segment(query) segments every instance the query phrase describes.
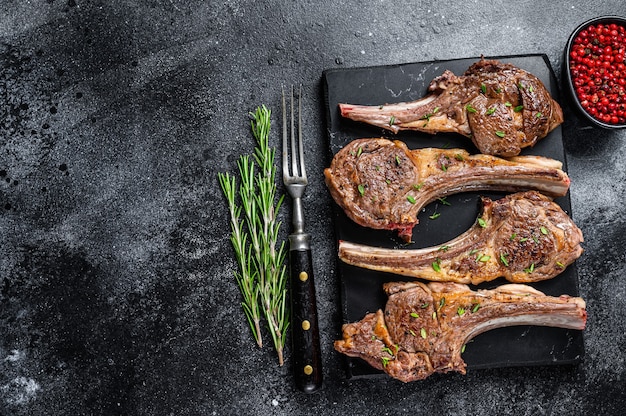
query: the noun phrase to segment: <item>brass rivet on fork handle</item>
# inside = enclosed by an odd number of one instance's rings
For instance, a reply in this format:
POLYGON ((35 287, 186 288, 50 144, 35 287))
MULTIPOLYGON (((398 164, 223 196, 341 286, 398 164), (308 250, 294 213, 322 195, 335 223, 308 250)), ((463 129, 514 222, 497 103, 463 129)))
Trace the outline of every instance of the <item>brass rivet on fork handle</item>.
POLYGON ((322 366, 314 282, 310 241, 310 235, 304 232, 304 218, 302 204, 302 197, 307 184, 306 172, 303 153, 301 111, 302 88, 298 93, 298 132, 296 136, 294 116, 294 90, 291 86, 290 103, 290 122, 288 127, 287 115, 287 106, 284 89, 282 93, 282 109, 283 123, 282 158, 283 181, 292 200, 293 206, 292 216, 293 232, 289 236, 290 247, 289 268, 291 295, 292 355, 295 381, 298 389, 311 394, 322 386, 322 366))

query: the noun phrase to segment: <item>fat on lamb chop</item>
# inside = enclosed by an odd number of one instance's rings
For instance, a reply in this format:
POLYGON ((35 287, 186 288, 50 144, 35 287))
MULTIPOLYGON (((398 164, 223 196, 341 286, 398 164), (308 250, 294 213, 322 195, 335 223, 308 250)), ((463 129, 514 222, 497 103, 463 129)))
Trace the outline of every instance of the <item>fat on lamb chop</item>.
POLYGON ((339 258, 346 263, 364 268, 430 280, 477 284, 503 277, 512 283, 528 283, 549 279, 559 274, 582 254, 583 235, 581 231, 561 208, 549 198, 535 191, 529 191, 509 195, 495 201, 482 197, 482 211, 477 220, 467 231, 451 241, 435 247, 416 249, 391 249, 374 247, 343 241, 339 242, 339 258))
POLYGON ((324 171, 326 184, 334 200, 346 212, 347 216, 360 225, 376 229, 397 230, 401 238, 410 243, 413 228, 418 222, 417 215, 424 206, 435 200, 452 194, 469 191, 496 191, 515 192, 529 190, 537 190, 547 195, 556 197, 566 195, 571 181, 561 168, 562 164, 556 160, 538 156, 519 156, 506 159, 482 154, 472 155, 461 149, 442 149, 428 148, 411 150, 402 142, 378 138, 354 140, 340 150, 334 157, 329 168, 324 171))
POLYGON ((338 352, 363 359, 372 366, 403 382, 421 380, 434 373, 444 373, 452 371, 466 374, 466 365, 461 356, 462 348, 469 340, 482 333, 495 328, 519 325, 537 325, 582 330, 586 323, 586 306, 582 298, 563 295, 559 297, 547 296, 541 292, 526 285, 516 284, 504 285, 492 290, 471 291, 467 285, 452 283, 394 282, 383 285, 388 297, 384 312, 380 310, 368 314, 359 322, 345 324, 342 329, 343 339, 335 341, 334 346, 338 352))
POLYGON ((428 133, 449 132, 461 134, 470 138, 481 153, 508 157, 518 155, 523 148, 532 146, 564 121, 562 109, 537 77, 517 67, 494 60, 482 59, 475 63, 460 77, 448 70, 431 81, 426 97, 415 101, 371 106, 340 103, 339 108, 343 117, 381 127, 396 133, 401 130, 416 130, 428 133))

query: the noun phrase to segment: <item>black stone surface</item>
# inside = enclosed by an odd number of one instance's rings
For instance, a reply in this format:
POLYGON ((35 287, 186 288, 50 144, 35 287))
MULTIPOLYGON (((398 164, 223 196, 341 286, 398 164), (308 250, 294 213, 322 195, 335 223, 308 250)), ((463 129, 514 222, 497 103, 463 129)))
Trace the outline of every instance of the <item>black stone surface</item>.
MULTIPOLYGON (((347 380, 343 359, 331 347, 340 333, 341 315, 330 199, 321 172, 329 164, 320 76, 325 69, 498 55, 546 54, 558 76, 562 69, 563 49, 570 31, 586 19, 603 14, 626 15, 626 3, 614 1, 520 2, 387 2, 182 1, 72 0, 11 1, 0 2, 0 237, 0 415, 217 415, 326 414, 330 415, 473 414, 494 415, 621 414, 626 403, 626 283, 624 279, 626 217, 622 202, 626 196, 626 132, 588 128, 565 103, 563 134, 571 186, 572 216, 585 234, 585 254, 577 261, 581 295, 587 302, 589 317, 584 336, 586 355, 579 365, 474 370, 465 375, 436 375, 422 382, 405 384, 385 378, 347 380), (230 244, 227 209, 217 181, 217 172, 235 172, 238 155, 253 149, 247 112, 264 103, 274 111, 272 141, 278 146, 280 86, 303 83, 307 158, 310 184, 305 197, 307 229, 312 233, 324 370, 324 388, 309 396, 294 389, 289 348, 284 367, 279 367, 272 347, 256 348, 241 310, 239 291, 233 279, 235 264, 230 244)), ((283 209, 280 217, 287 223, 290 215, 283 209)))

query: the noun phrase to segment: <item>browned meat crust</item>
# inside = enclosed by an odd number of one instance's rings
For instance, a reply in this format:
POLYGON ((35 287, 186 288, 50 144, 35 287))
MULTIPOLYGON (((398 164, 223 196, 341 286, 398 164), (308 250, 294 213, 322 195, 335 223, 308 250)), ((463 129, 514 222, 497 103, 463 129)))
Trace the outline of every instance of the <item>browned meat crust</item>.
POLYGON ((551 196, 562 196, 566 194, 570 181, 566 173, 560 169, 561 162, 537 156, 521 156, 511 159, 506 159, 484 155, 471 155, 463 149, 436 149, 432 148, 409 150, 404 142, 381 139, 355 139, 338 152, 333 159, 329 168, 324 171, 326 183, 335 201, 353 221, 365 227, 396 230, 404 240, 410 241, 413 227, 417 224, 417 214, 427 203, 451 194, 467 191, 500 191, 513 192, 534 189, 551 196))
POLYGON ((477 284, 503 277, 513 283, 535 282, 552 278, 559 274, 582 254, 583 235, 581 231, 561 208, 549 198, 535 191, 511 194, 494 202, 488 198, 482 198, 482 212, 473 226, 467 231, 453 240, 435 247, 416 249, 389 249, 372 247, 341 241, 339 247, 339 257, 344 262, 369 269, 422 278, 427 280, 477 284))
POLYGON ((483 332, 500 327, 518 325, 540 325, 582 330, 586 322, 585 302, 580 298, 563 295, 559 297, 548 296, 528 286, 516 284, 505 285, 493 290, 472 291, 465 285, 453 283, 435 283, 425 284, 417 282, 403 283, 387 283, 384 288, 389 297, 385 310, 367 314, 361 321, 343 325, 343 339, 334 342, 335 349, 346 355, 363 359, 373 367, 383 371, 395 378, 405 382, 423 379, 436 372, 443 373, 454 371, 466 374, 466 365, 461 356, 463 347, 470 339, 483 332))
POLYGON ((561 107, 551 96, 541 81, 533 75, 517 67, 494 60, 482 59, 469 67, 461 77, 447 70, 430 82, 428 95, 418 101, 371 106, 348 104, 339 104, 341 115, 352 120, 368 123, 395 132, 402 130, 416 130, 428 133, 449 132, 459 133, 470 138, 481 153, 508 157, 518 155, 522 149, 533 145, 564 121, 561 107))

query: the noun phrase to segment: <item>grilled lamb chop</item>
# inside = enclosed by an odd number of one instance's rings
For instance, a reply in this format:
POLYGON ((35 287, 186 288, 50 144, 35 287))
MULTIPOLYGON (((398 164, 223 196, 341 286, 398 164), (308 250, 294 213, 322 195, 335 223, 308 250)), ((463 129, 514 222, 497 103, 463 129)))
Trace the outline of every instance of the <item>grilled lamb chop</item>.
POLYGON ((508 157, 518 155, 523 148, 533 145, 564 121, 561 107, 550 95, 540 80, 533 75, 512 65, 490 60, 482 59, 475 63, 460 77, 447 70, 441 75, 432 80, 428 88, 428 95, 418 101, 372 106, 345 104, 339 104, 341 115, 352 120, 368 123, 395 132, 402 130, 416 130, 433 134, 439 132, 455 132, 470 137, 481 153, 508 157))
POLYGON ((451 194, 467 191, 501 191, 514 192, 531 189, 538 190, 550 196, 562 196, 566 194, 570 183, 569 177, 561 169, 561 162, 538 156, 522 156, 506 159, 485 155, 471 155, 463 149, 438 149, 430 148, 411 150, 402 142, 380 139, 359 139, 352 141, 336 154, 329 167, 324 172, 327 185, 333 198, 352 220, 363 226, 378 229, 398 230, 401 238, 410 242, 413 228, 417 223, 417 214, 428 203, 451 194))
POLYGON ((532 325, 557 327, 580 330, 584 329, 586 322, 585 302, 582 298, 564 295, 557 297, 548 296, 526 285, 514 284, 504 285, 492 290, 471 291, 466 285, 454 283, 441 283, 399 282, 385 284, 384 289, 388 296, 385 310, 367 314, 361 321, 343 325, 343 339, 334 342, 334 346, 337 351, 352 357, 359 357, 374 367, 404 382, 421 380, 436 372, 443 373, 454 371, 466 374, 466 365, 461 356, 463 346, 472 338, 494 328, 518 325, 532 325))
POLYGON ((520 283, 535 282, 552 278, 560 273, 584 252, 580 245, 583 240, 582 232, 562 209, 549 198, 535 191, 511 194, 496 201, 482 197, 482 213, 471 228, 453 240, 436 247, 417 249, 389 249, 372 247, 343 241, 339 243, 339 258, 349 264, 369 269, 422 278, 427 280, 477 284, 504 276, 509 282, 520 283))

